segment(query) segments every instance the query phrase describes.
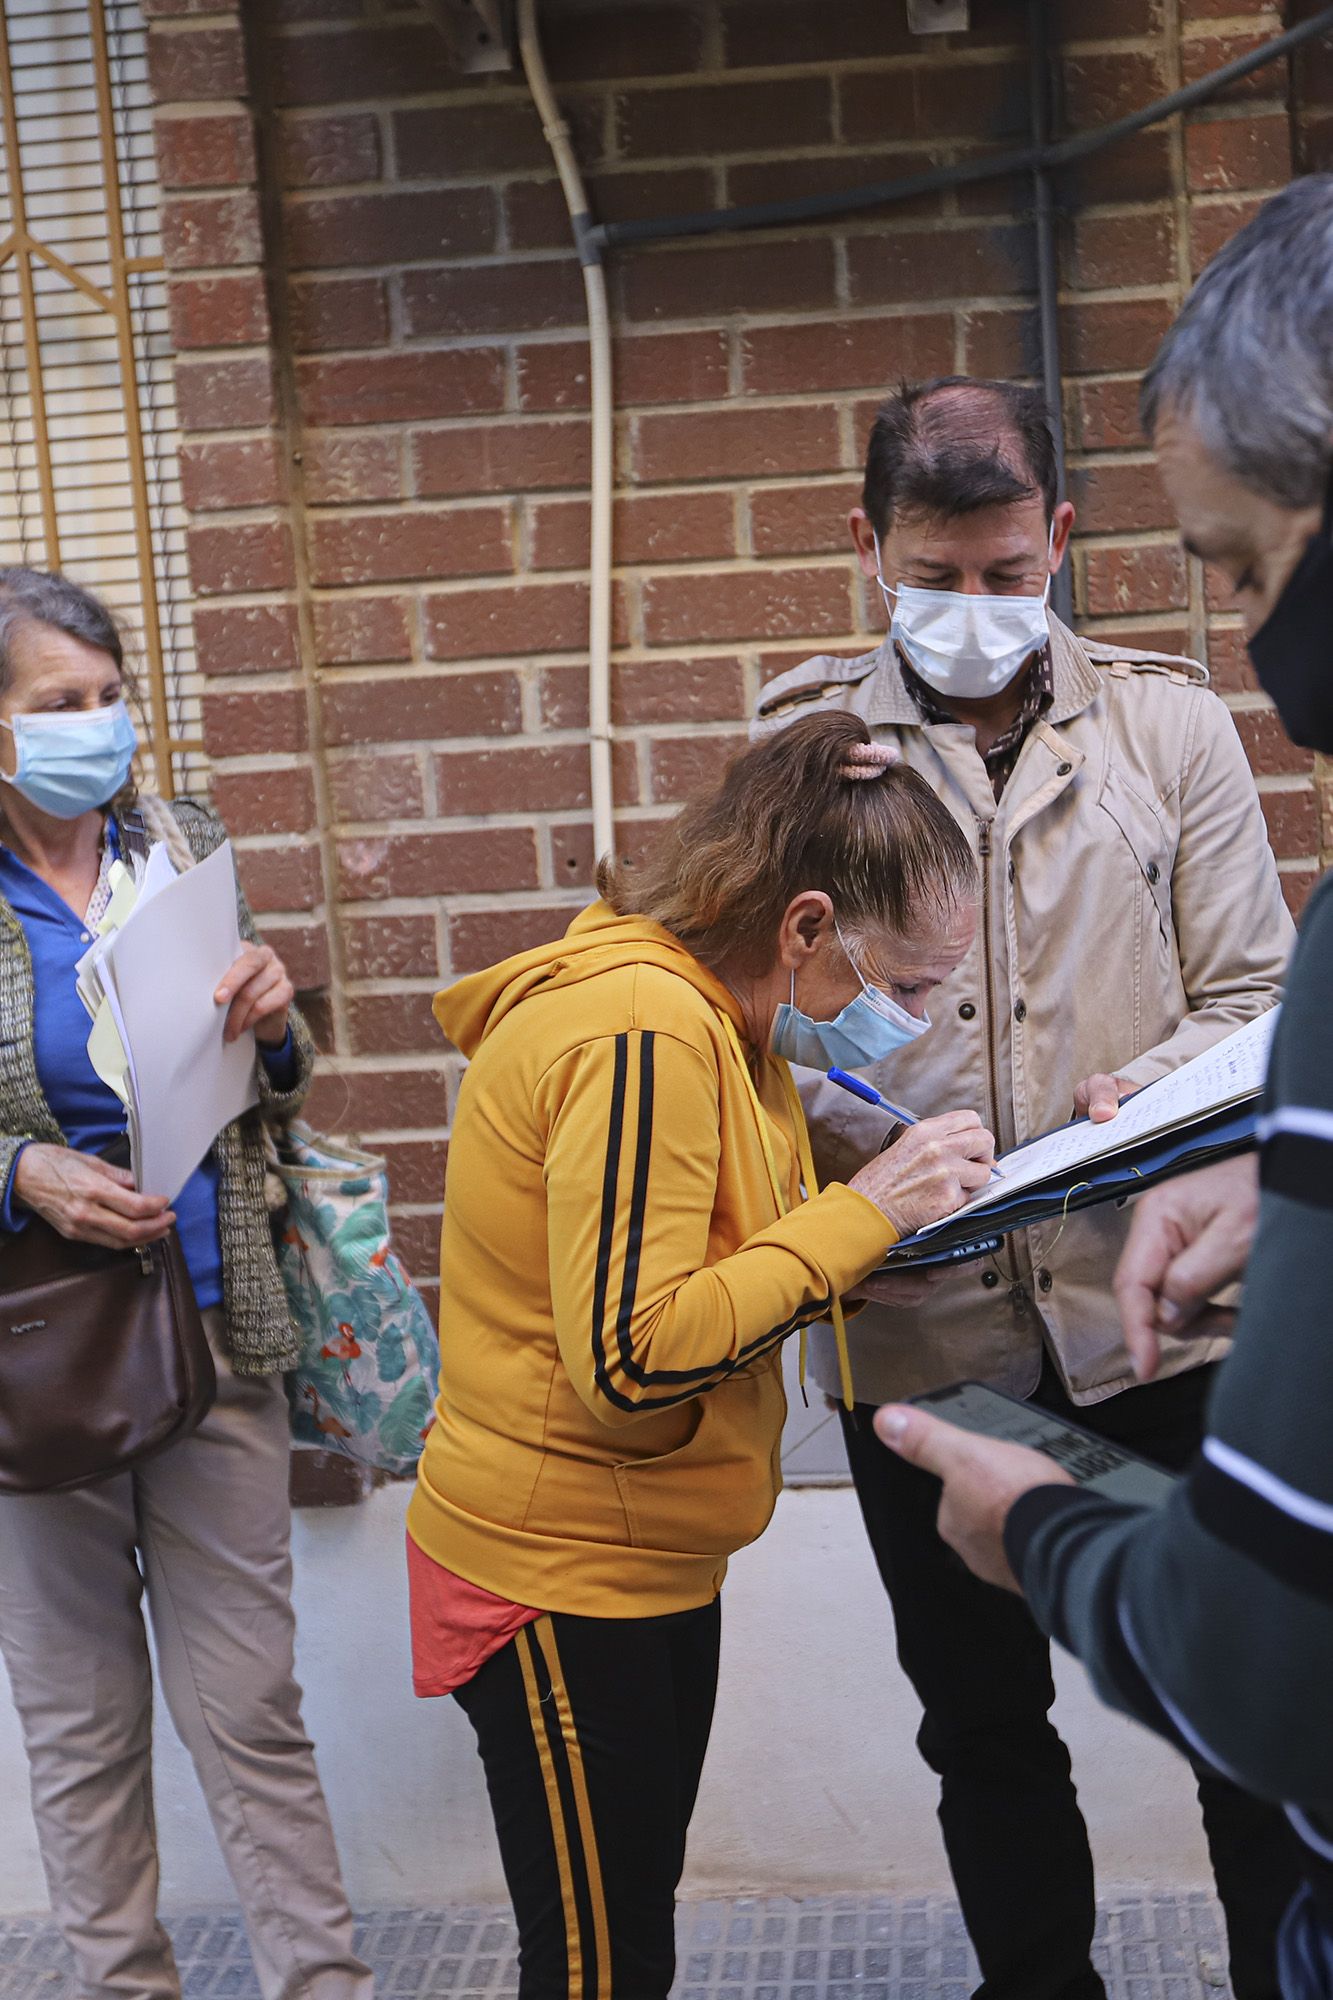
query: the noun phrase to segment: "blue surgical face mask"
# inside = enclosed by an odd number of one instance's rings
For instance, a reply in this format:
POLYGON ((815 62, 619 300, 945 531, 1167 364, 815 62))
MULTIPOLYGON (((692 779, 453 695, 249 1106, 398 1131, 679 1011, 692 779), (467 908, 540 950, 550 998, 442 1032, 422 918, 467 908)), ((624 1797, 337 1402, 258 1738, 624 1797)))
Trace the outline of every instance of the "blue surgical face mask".
POLYGON ((69 820, 108 804, 128 779, 137 744, 135 729, 124 700, 92 711, 48 714, 17 714, 11 723, 0 723, 14 735, 17 765, 12 776, 0 776, 35 807, 57 818, 69 820))
POLYGON ((778 1005, 770 1036, 770 1052, 800 1065, 822 1071, 834 1067, 856 1070, 871 1067, 897 1049, 917 1040, 931 1025, 928 1017, 915 1017, 881 990, 868 984, 856 966, 839 931, 839 940, 863 989, 832 1021, 815 1021, 795 1006, 795 974, 793 969, 790 1002, 778 1005))

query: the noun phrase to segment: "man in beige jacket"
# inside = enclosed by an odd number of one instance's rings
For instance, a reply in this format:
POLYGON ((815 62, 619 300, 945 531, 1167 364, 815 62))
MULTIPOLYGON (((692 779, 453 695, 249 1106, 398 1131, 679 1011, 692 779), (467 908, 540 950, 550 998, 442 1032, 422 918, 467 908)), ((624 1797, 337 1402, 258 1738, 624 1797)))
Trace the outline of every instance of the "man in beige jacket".
MULTIPOLYGON (((906 968, 897 999, 934 1025, 869 1079, 918 1115, 974 1107, 1005 1149, 1081 1114, 1111 1118, 1120 1095, 1149 1083, 1276 1003, 1293 936, 1252 777, 1230 716, 1195 661, 1079 640, 1044 608, 1050 578, 1064 557, 1074 509, 1056 502, 1055 452, 1040 397, 1010 384, 947 380, 900 392, 882 406, 871 436, 862 504, 849 519, 860 566, 882 586, 893 623, 882 647, 856 659, 818 656, 763 689, 755 726, 762 732, 817 707, 850 707, 929 781, 974 839, 984 886, 976 945, 954 975, 927 993, 906 968)), ((918 1745, 941 1780, 941 1823, 957 1890, 984 1976, 983 2000, 1093 2000, 1105 1992, 1088 1956, 1095 1915, 1091 1860, 1065 1749, 1047 1717, 1053 1696, 1048 1645, 1023 1604, 971 1578, 935 1533, 938 1485, 879 1446, 870 1425, 874 1406, 968 1376, 988 1380, 1178 1468, 1198 1447, 1212 1366, 1225 1351, 1229 1315, 1217 1309, 1164 1351, 1158 1381, 1136 1387, 1110 1286, 1129 1217, 1108 1205, 1009 1238, 995 1257, 951 1271, 911 1306, 890 1288, 849 1326, 858 1410, 843 1425, 863 1516, 895 1617, 899 1657, 925 1708, 918 1745)), ((1226 1911, 1236 2000, 1276 1997, 1274 1934, 1298 1875, 1291 1835, 1277 1814, 1207 1777, 1199 1790, 1218 1889, 1226 1911)), ((805 1094, 822 1176, 846 1178, 893 1135, 888 1117, 812 1076, 805 1094)), ((827 1391, 839 1386, 830 1346, 816 1337, 815 1371, 827 1391)))

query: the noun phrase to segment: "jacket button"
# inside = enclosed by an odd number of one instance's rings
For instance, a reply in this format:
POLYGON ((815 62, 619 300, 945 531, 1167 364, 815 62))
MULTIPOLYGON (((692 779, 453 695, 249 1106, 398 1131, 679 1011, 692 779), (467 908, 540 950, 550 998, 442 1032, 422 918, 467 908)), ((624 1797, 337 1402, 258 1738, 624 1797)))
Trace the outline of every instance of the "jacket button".
POLYGON ((977 1010, 974 1003, 965 1001, 958 1006, 958 1016, 965 1021, 972 1021, 976 1016, 977 1010))
POLYGON ((1150 862, 1147 867, 1146 872, 1147 878, 1150 884, 1156 885, 1160 879, 1160 870, 1158 865, 1154 862, 1150 862))
POLYGON ((1057 775, 1063 777, 1071 773, 1073 767, 1071 762, 1063 761, 1057 767, 1057 775))
POLYGON ((1025 1001, 1019 1000, 1016 1004, 1013 1011, 1014 1018, 1017 1022, 1021 1023, 1026 1020, 1027 1012, 1025 1001))
POLYGON ((1011 885, 1016 879, 1016 866, 1012 858, 1008 861, 1007 872, 1007 878, 1011 885))
POLYGON ((989 1269, 981 1274, 981 1283, 988 1289, 994 1289, 1000 1282, 998 1274, 993 1270, 989 1269))
POLYGON ((1042 1268, 1037 1275, 1038 1287, 1042 1293, 1049 1293, 1053 1286, 1053 1278, 1049 1270, 1042 1268))

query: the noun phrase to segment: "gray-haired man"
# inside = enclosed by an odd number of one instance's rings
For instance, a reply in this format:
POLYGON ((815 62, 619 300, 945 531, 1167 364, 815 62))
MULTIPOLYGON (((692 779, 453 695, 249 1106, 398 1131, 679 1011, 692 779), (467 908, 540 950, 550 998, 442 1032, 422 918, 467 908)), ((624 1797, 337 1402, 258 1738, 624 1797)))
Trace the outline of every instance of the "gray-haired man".
MULTIPOLYGON (((896 994, 913 1012, 928 1007, 934 1028, 873 1076, 887 1097, 922 1114, 970 1102, 1006 1147, 1063 1123, 1075 1111, 1111 1118, 1120 1094, 1156 1079, 1274 1004, 1292 938, 1255 788, 1231 718, 1194 661, 1082 641, 1046 611, 1045 589, 1066 545, 1074 509, 1056 501, 1053 444, 1040 396, 1011 384, 948 379, 888 398, 871 433, 863 502, 850 523, 862 569, 883 587, 893 622, 885 644, 862 659, 819 658, 782 676, 760 696, 760 729, 820 705, 852 707, 928 781, 973 837, 984 881, 978 944, 941 987, 896 994)), ((899 1657, 925 1708, 919 1745, 941 1781, 940 1817, 955 1882, 984 1977, 983 2000, 1097 2000, 1104 1990, 1088 1956, 1095 1914, 1091 1858, 1065 1748, 1047 1716, 1053 1696, 1048 1642, 1022 1606, 974 1583, 936 1534, 937 1488, 879 1447, 870 1424, 875 1402, 980 1376, 1178 1468, 1198 1449, 1208 1387, 1230 1331, 1229 1315, 1211 1312, 1166 1346, 1160 1381, 1136 1388, 1110 1288, 1129 1219, 1104 1207, 1009 1240, 997 1257, 953 1273, 912 1306, 890 1291, 849 1325, 858 1411, 843 1427, 862 1512, 894 1613, 899 1657)), ((1214 1870, 1226 1911, 1237 2000, 1273 2000, 1277 1922, 1297 1878, 1295 1844, 1280 1818, 1209 1773, 1199 1787, 1214 1870)), ((844 1180, 886 1139, 886 1117, 824 1083, 806 1096, 819 1167, 844 1180)), ((830 1355, 815 1341, 820 1384, 837 1389, 830 1355)))
MULTIPOLYGON (((939 1526, 980 1577, 1026 1593, 1041 1625, 1086 1662, 1102 1697, 1285 1809, 1302 1843, 1306 1885, 1293 1904, 1281 1937, 1281 1990, 1287 2000, 1333 2000, 1333 1143, 1333 888, 1325 878, 1305 915, 1270 1070, 1258 1168, 1233 1162, 1145 1198, 1118 1278, 1126 1325, 1144 1378, 1152 1375, 1162 1330, 1186 1327, 1206 1292, 1246 1268, 1247 1285, 1233 1352, 1222 1372, 1200 1458, 1166 1506, 1154 1511, 1112 1506, 1072 1489, 1037 1455, 955 1433, 914 1411, 885 1410, 877 1421, 886 1442, 945 1481, 939 1526)), ((1333 176, 1310 176, 1277 195, 1215 259, 1196 286, 1144 382, 1143 412, 1187 545, 1224 572, 1240 599, 1256 672, 1296 742, 1333 753, 1333 176)))

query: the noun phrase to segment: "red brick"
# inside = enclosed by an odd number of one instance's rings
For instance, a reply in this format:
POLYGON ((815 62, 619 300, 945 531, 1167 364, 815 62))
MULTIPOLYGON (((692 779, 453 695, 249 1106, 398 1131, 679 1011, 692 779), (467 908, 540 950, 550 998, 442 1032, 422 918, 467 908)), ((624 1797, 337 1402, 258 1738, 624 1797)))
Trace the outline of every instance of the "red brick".
POLYGON ((342 892, 348 900, 377 899, 390 896, 448 896, 469 893, 532 889, 537 887, 537 861, 533 835, 529 828, 490 828, 449 832, 419 832, 346 838, 337 843, 342 892))
POLYGON ((520 909, 502 908, 469 910, 452 915, 448 922, 450 965, 456 977, 562 937, 581 905, 577 903, 562 903, 534 908, 520 909))
POLYGON ((1065 307, 1060 316, 1065 371, 1075 373, 1108 371, 1144 367, 1151 358, 1174 315, 1173 305, 1167 298, 1136 300, 1113 300, 1082 303, 1065 307))
POLYGON ((293 604, 269 604, 252 606, 196 605, 193 618, 197 659, 201 672, 207 676, 296 671, 300 665, 297 612, 293 604))
POLYGON ((1110 51, 1065 56, 1063 66, 1064 88, 1063 114, 1068 130, 1077 131, 1113 122, 1167 93, 1170 86, 1161 49, 1130 52, 1110 51))
MULTIPOLYGON (((619 406, 721 399, 728 391, 727 336, 719 329, 625 336, 614 342, 612 364, 616 396, 619 406)), ((520 407, 533 410, 586 409, 589 399, 588 346, 586 340, 529 343, 518 348, 517 359, 520 407)))
POLYGON ((276 408, 271 361, 267 355, 250 358, 178 360, 175 370, 177 413, 183 432, 268 426, 275 420, 276 408))
POLYGON ((723 144, 730 154, 826 144, 832 137, 832 97, 828 78, 812 76, 740 82, 727 81, 670 88, 629 89, 617 96, 616 117, 619 148, 626 157, 709 156, 723 144))
POLYGON ((253 182, 256 172, 253 130, 250 117, 242 111, 208 114, 193 112, 184 116, 156 115, 155 137, 160 185, 167 190, 208 187, 220 188, 253 182))
MULTIPOLYGON (((687 721, 714 721, 742 719, 748 713, 744 671, 734 655, 684 660, 659 659, 613 664, 612 707, 613 723, 620 728, 687 721)), ((544 668, 540 678, 542 722, 545 728, 567 730, 588 728, 588 676, 585 666, 544 668)))
MULTIPOLYGON (((554 877, 562 889, 580 895, 586 903, 596 892, 591 821, 585 818, 565 824, 555 823, 550 829, 554 877)), ((642 868, 659 842, 663 821, 656 819, 644 820, 631 817, 624 809, 627 801, 637 796, 637 772, 632 786, 621 781, 621 769, 629 759, 616 759, 615 793, 617 804, 615 847, 618 861, 632 868, 642 868)), ((628 753, 633 746, 625 742, 616 748, 628 753)))
POLYGON ((217 277, 175 278, 169 283, 168 292, 172 338, 176 350, 255 345, 268 338, 269 318, 263 278, 256 272, 217 277))
POLYGON ((521 703, 517 677, 512 672, 340 679, 326 682, 321 691, 326 739, 331 746, 516 733, 521 726, 521 703))
POLYGON ((1088 548, 1084 554, 1086 582, 1086 612, 1094 617, 1184 608, 1188 602, 1185 556, 1178 544, 1137 547, 1088 548))
POLYGON ((419 818, 424 810, 422 771, 418 758, 414 754, 398 755, 379 753, 341 757, 330 763, 329 772, 334 817, 341 823, 419 818))
POLYGON ((1267 791, 1260 794, 1268 830, 1269 840, 1274 852, 1280 859, 1312 857, 1318 859, 1320 836, 1320 816, 1317 798, 1313 788, 1304 787, 1299 790, 1267 791))
POLYGON ((853 146, 873 145, 890 133, 899 138, 937 139, 953 135, 969 139, 1004 140, 1027 136, 1027 66, 1006 58, 962 63, 951 50, 952 60, 944 64, 923 64, 886 71, 853 73, 841 79, 839 90, 844 141, 853 146))
POLYGON ((1124 380, 1081 383, 1076 386, 1077 436, 1084 450, 1095 450, 1126 448, 1139 449, 1144 442, 1138 419, 1139 378, 1135 376, 1124 380))
POLYGON ((589 805, 589 754, 584 743, 540 745, 519 745, 493 750, 476 750, 438 755, 433 759, 439 811, 450 816, 514 811, 519 800, 525 813, 572 809, 589 805))
POLYGON ((293 269, 378 265, 485 253, 495 247, 496 209, 492 191, 482 188, 454 188, 446 191, 402 190, 380 193, 322 195, 291 200, 286 204, 286 232, 289 258, 293 269))
POLYGON ((389 501, 404 497, 401 440, 397 434, 313 434, 306 435, 303 454, 305 496, 313 504, 361 503, 389 501))
POLYGON ((278 952, 300 998, 328 985, 330 980, 329 941, 327 923, 270 917, 264 927, 266 941, 278 952))
POLYGON ((728 313, 755 314, 793 309, 831 310, 837 297, 834 246, 827 236, 764 241, 744 239, 723 247, 672 247, 652 253, 640 253, 617 268, 621 316, 638 321, 680 317, 699 318, 728 313))
POLYGON ((848 570, 840 565, 815 569, 730 571, 695 575, 661 575, 648 578, 643 587, 645 631, 649 644, 688 643, 759 637, 771 638, 842 633, 849 628, 851 613, 848 570))
POLYGON ((1081 634, 1123 647, 1150 650, 1187 657, 1192 654, 1192 640, 1188 625, 1177 615, 1177 622, 1170 618, 1150 615, 1141 620, 1120 618, 1079 620, 1078 628, 1081 634))
POLYGON ((552 421, 523 420, 415 433, 410 444, 416 493, 425 498, 481 493, 507 493, 586 486, 589 476, 590 427, 584 418, 552 421))
POLYGON ((900 379, 919 379, 951 370, 953 359, 953 320, 950 314, 939 313, 747 328, 740 338, 745 390, 765 394, 806 394, 855 387, 887 388, 900 379))
MULTIPOLYGON (((798 155, 727 164, 724 199, 728 205, 762 204, 820 194, 839 194, 854 187, 915 176, 937 164, 937 157, 899 151, 852 152, 845 146, 824 156, 798 155)), ((891 203, 883 212, 904 219, 942 214, 945 198, 938 192, 891 203)))
MULTIPOLYGON (((365 1071, 340 1070, 317 1075, 306 1113, 319 1125, 358 1135, 446 1125, 449 1113, 448 1074, 442 1062, 438 1068, 421 1066, 365 1071)), ((405 1219, 395 1219, 395 1232, 401 1235, 405 1219)))
POLYGON ((860 480, 834 485, 803 485, 756 490, 749 498, 754 552, 762 556, 845 552, 850 542, 846 520, 848 510, 860 502, 860 480))
POLYGON ((1290 913, 1299 926, 1306 905, 1310 896, 1322 877, 1322 871, 1313 867, 1309 869, 1282 871, 1279 878, 1284 898, 1290 913))
POLYGON ((249 190, 237 193, 172 195, 164 198, 161 217, 163 252, 169 270, 257 264, 263 259, 263 244, 257 196, 249 190))
POLYGON ((328 186, 376 180, 380 174, 381 156, 379 122, 369 111, 334 115, 283 119, 280 126, 281 178, 286 187, 328 186))
POLYGON ((305 698, 301 689, 275 689, 262 692, 206 688, 202 698, 204 746, 211 757, 236 756, 305 751, 307 747, 307 718, 305 698))
MULTIPOLYGON (((1062 42, 1089 38, 1094 25, 1099 36, 1108 37, 1157 34, 1162 30, 1164 15, 1164 0, 1099 0, 1095 17, 1089 16, 1085 0, 1053 0, 1051 33, 1062 42)), ((1198 0, 1190 0, 1186 13, 1198 13, 1198 0)), ((1233 11, 1238 0, 1223 0, 1229 10, 1233 11)))
POLYGON ((1073 229, 1072 281, 1085 289, 1173 283, 1175 276, 1175 245, 1172 218, 1161 210, 1108 216, 1104 215, 1075 217, 1073 229))
POLYGON ((1032 230, 1010 226, 983 227, 970 224, 951 229, 912 230, 853 238, 848 242, 848 266, 851 297, 858 304, 912 304, 924 298, 968 298, 1030 292, 1034 283, 1032 230))
POLYGON ((723 477, 766 476, 831 470, 839 466, 840 452, 837 413, 833 408, 804 402, 778 408, 750 409, 734 407, 720 411, 651 414, 636 419, 633 449, 633 477, 643 482, 723 477))
POLYGON ((723 23, 728 61, 736 67, 763 66, 778 63, 822 63, 921 52, 921 41, 909 33, 904 9, 885 8, 881 0, 845 0, 835 9, 818 0, 789 1, 776 14, 770 0, 736 0, 725 9, 723 23))
POLYGON ((584 286, 576 260, 571 256, 440 270, 410 270, 402 273, 401 285, 406 331, 410 337, 503 334, 579 324, 585 312, 584 286))
POLYGON ((258 916, 273 911, 294 911, 314 910, 323 900, 323 885, 319 848, 310 842, 240 849, 236 857, 240 881, 252 909, 258 916))
POLYGON ((391 1215, 394 1246, 406 1272, 426 1296, 438 1277, 440 1246, 440 1212, 438 1205, 425 1214, 392 1210, 391 1215))
POLYGON ((192 526, 188 531, 191 578, 195 591, 201 595, 221 595, 291 588, 295 581, 290 528, 281 520, 192 526))
POLYGON ((697 67, 702 59, 702 28, 697 6, 607 6, 585 13, 563 13, 557 30, 549 35, 549 64, 555 80, 572 82, 686 72, 697 67))
POLYGON ((270 434, 255 438, 235 439, 212 438, 185 442, 180 449, 182 496, 187 511, 193 513, 276 504, 283 496, 283 469, 278 439, 270 434))
POLYGON ((370 347, 384 344, 389 339, 389 309, 386 283, 378 278, 356 278, 293 282, 289 289, 293 346, 296 352, 370 347))
POLYGON ((1084 532, 1138 531, 1174 526, 1174 518, 1152 462, 1134 463, 1110 460, 1070 469, 1069 496, 1075 502, 1084 532))
POLYGON ((585 584, 572 582, 536 585, 509 585, 430 596, 425 599, 426 651, 431 658, 439 660, 586 649, 589 593, 585 584))
MULTIPOLYGON (((717 560, 735 553, 734 501, 730 492, 674 493, 663 495, 635 495, 616 500, 613 521, 613 548, 617 564, 717 560)), ((589 508, 585 499, 543 502, 531 506, 530 566, 538 570, 586 567, 589 559, 589 508)))
POLYGON ((445 82, 448 75, 438 31, 424 19, 395 25, 345 26, 282 38, 274 43, 274 91, 278 104, 320 106, 352 100, 367 101, 416 94, 445 82))
POLYGON ((408 626, 407 602, 401 598, 379 597, 320 599, 313 606, 314 634, 317 661, 321 665, 382 663, 410 659, 412 649, 408 626))
POLYGON ((551 168, 551 154, 530 99, 525 95, 506 101, 399 109, 393 115, 394 147, 398 177, 403 180, 444 178, 551 168))
MULTIPOLYGON (((350 1049, 355 1055, 437 1053, 444 1047, 443 1033, 433 1016, 431 992, 403 989, 393 994, 360 995, 348 997, 347 1010, 350 1049)), ((392 1189, 396 1199, 409 1199, 399 1186, 392 1189)), ((435 1187, 430 1198, 439 1198, 440 1186, 435 1187)))
MULTIPOLYGON (((589 177, 590 206, 601 222, 635 221, 711 209, 716 204, 712 169, 703 166, 605 171, 589 177)), ((518 250, 559 248, 570 243, 571 229, 568 211, 556 178, 511 182, 503 193, 509 242, 518 250)))
POLYGON ((244 97, 247 87, 243 39, 239 26, 220 27, 192 27, 181 32, 150 32, 147 45, 149 90, 155 103, 244 97))
MULTIPOLYGON (((389 1182, 393 1199, 403 1202, 439 1201, 442 1196, 448 1147, 444 1140, 415 1140, 386 1143, 382 1148, 388 1167, 389 1182)), ((440 1030, 436 1027, 436 1037, 440 1040, 440 1030)))
POLYGON ((1259 685, 1249 658, 1243 632, 1238 626, 1226 627, 1212 626, 1207 635, 1207 663, 1214 688, 1221 694, 1258 691, 1259 685))
POLYGON ((362 918, 348 916, 342 920, 347 974, 353 978, 391 978, 439 975, 435 918, 429 914, 385 914, 362 918))
POLYGON ((311 578, 317 586, 449 577, 513 571, 513 552, 507 507, 489 506, 444 510, 335 515, 314 522, 312 531, 311 578))
POLYGON ((1222 191, 1277 188, 1290 179, 1292 168, 1290 125, 1285 115, 1219 119, 1187 125, 1185 132, 1187 183, 1192 190, 1222 191))
MULTIPOLYGON (((1251 32, 1214 34, 1184 37, 1181 44, 1182 78, 1188 83, 1217 70, 1251 51, 1280 31, 1278 23, 1270 25, 1257 23, 1251 32)), ((1248 104, 1260 98, 1285 99, 1288 87, 1288 67, 1286 61, 1270 61, 1228 87, 1209 101, 1214 105, 1248 104)), ((1233 13, 1248 11, 1243 8, 1233 8, 1233 13)))
POLYGON ((1312 769, 1313 759, 1309 753, 1293 745, 1283 730, 1275 712, 1271 708, 1234 710, 1233 717, 1252 768, 1258 776, 1306 772, 1312 769))
POLYGON ((716 784, 729 761, 746 746, 747 738, 741 733, 722 736, 703 735, 655 739, 651 748, 653 796, 657 803, 681 802, 716 784))
POLYGON ((503 361, 496 350, 475 349, 451 352, 404 352, 349 358, 322 358, 298 362, 298 379, 306 421, 315 425, 362 424, 422 420, 502 408, 504 399, 503 361))
POLYGON ((223 768, 212 775, 211 801, 232 834, 313 832, 316 825, 316 808, 312 775, 306 767, 289 765, 279 769, 241 771, 223 768))
POLYGON ((1211 258, 1258 212, 1265 198, 1256 194, 1248 197, 1200 197, 1191 202, 1189 219, 1191 270, 1196 277, 1211 258))

